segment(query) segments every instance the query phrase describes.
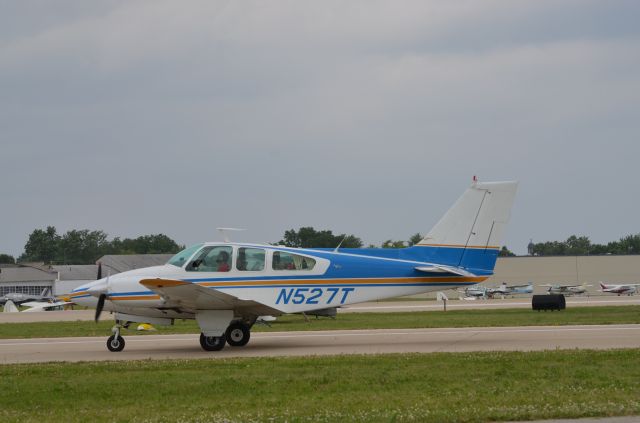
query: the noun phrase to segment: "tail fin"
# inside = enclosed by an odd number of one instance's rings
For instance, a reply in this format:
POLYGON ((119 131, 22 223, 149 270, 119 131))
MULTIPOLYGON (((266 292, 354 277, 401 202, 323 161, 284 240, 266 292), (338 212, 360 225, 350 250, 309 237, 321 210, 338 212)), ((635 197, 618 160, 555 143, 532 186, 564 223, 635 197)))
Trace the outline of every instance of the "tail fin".
POLYGON ((19 312, 19 310, 17 306, 10 300, 9 300, 5 303, 4 308, 4 312, 6 313, 15 312, 19 312))
POLYGON ((515 196, 518 182, 512 181, 506 182, 488 182, 484 183, 474 182, 440 220, 420 243, 415 246, 417 254, 429 261, 441 264, 463 268, 478 274, 492 274, 494 268, 515 196))

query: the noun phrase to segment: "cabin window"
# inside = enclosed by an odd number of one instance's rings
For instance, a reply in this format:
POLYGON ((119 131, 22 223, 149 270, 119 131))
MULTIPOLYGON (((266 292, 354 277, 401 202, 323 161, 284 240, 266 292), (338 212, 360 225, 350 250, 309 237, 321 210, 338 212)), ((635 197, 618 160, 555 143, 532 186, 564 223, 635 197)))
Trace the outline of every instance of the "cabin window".
POLYGON ((208 272, 226 272, 230 271, 231 267, 232 247, 228 246, 209 246, 203 248, 200 252, 195 255, 193 260, 189 264, 186 269, 187 271, 208 272))
POLYGON ((315 265, 316 261, 311 258, 299 255, 281 251, 274 251, 272 259, 272 266, 273 270, 311 270, 315 265))
POLYGON ((178 267, 182 267, 185 263, 195 252, 201 248, 203 244, 199 244, 192 246, 183 250, 172 257, 167 263, 178 267))
POLYGON ((247 248, 243 247, 238 249, 238 254, 236 260, 236 266, 237 270, 244 271, 260 271, 264 270, 265 264, 265 250, 258 248, 247 248))

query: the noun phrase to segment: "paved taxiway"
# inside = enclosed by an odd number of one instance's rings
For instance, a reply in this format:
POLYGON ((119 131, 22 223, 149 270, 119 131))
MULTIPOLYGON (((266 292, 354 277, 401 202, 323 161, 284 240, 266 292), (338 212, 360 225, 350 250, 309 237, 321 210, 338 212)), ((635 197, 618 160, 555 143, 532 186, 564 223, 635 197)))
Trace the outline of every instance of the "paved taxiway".
MULTIPOLYGON (((339 309, 340 313, 351 312, 395 312, 443 310, 443 303, 438 301, 411 301, 406 300, 389 302, 385 301, 355 304, 339 309)), ((492 300, 461 300, 457 299, 447 301, 447 310, 477 309, 531 308, 531 297, 521 297, 519 298, 491 299, 492 300)), ((616 306, 627 305, 640 305, 640 296, 593 296, 589 297, 566 297, 566 307, 616 306)))
POLYGON ((240 357, 329 355, 348 354, 458 352, 481 351, 523 351, 583 348, 601 349, 616 348, 640 348, 640 325, 595 325, 591 326, 471 328, 435 329, 404 329, 254 333, 248 346, 240 348, 227 347, 221 352, 205 352, 199 347, 198 335, 155 335, 125 336, 126 349, 119 353, 111 353, 106 348, 106 337, 33 339, 12 339, 0 340, 0 363, 15 363, 61 361, 92 361, 115 360, 240 357))

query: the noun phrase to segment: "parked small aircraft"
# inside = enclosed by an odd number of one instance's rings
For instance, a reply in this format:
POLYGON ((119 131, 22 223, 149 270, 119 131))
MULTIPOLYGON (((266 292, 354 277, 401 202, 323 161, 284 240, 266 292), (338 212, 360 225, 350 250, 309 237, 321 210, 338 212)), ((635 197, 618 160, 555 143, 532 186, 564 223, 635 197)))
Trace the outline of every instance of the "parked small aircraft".
POLYGON ((581 295, 587 293, 587 287, 591 286, 593 285, 588 285, 584 284, 566 285, 555 284, 553 285, 540 285, 543 287, 548 287, 547 294, 562 294, 566 296, 577 295, 581 295))
POLYGON ((633 295, 637 292, 637 288, 640 284, 618 284, 620 285, 606 284, 600 281, 601 292, 611 293, 615 293, 619 296, 623 294, 629 295, 629 296, 633 295))
POLYGON ((133 322, 168 325, 175 319, 196 319, 201 331, 200 344, 207 351, 221 350, 227 343, 232 346, 245 346, 249 340, 251 327, 260 316, 277 316, 288 313, 312 313, 354 303, 441 290, 476 284, 492 275, 517 188, 517 182, 479 183, 473 183, 420 243, 412 247, 399 249, 352 248, 318 249, 300 249, 281 246, 223 242, 209 242, 192 246, 178 253, 164 265, 129 271, 95 281, 75 289, 71 294, 71 300, 78 304, 96 308, 96 321, 103 310, 114 311, 116 323, 107 342, 108 350, 121 351, 125 344, 120 330, 133 322))
POLYGON ((33 301, 54 301, 57 299, 51 295, 51 289, 48 287, 43 289, 42 293, 39 295, 19 293, 14 292, 8 293, 1 297, 0 298, 0 304, 4 304, 8 301, 12 301, 16 305, 20 305, 23 303, 33 301))
POLYGON ((499 287, 495 288, 488 288, 488 295, 491 297, 498 295, 502 296, 520 294, 531 294, 533 291, 533 285, 531 282, 527 284, 523 285, 512 285, 508 286, 504 281, 499 287))
POLYGON ((503 297, 508 295, 523 294, 531 294, 533 291, 533 284, 531 283, 524 285, 514 285, 508 286, 504 281, 500 286, 495 288, 483 286, 479 284, 471 286, 459 292, 464 293, 465 296, 459 298, 468 300, 477 299, 485 299, 494 298, 499 295, 503 297))
POLYGON ((485 299, 489 298, 487 291, 488 291, 488 288, 479 284, 474 285, 470 286, 463 289, 458 289, 458 293, 459 292, 465 295, 460 297, 461 300, 466 300, 485 299))
MULTIPOLYGON (((73 304, 72 302, 62 301, 30 301, 19 304, 21 307, 25 307, 27 308, 21 312, 38 312, 47 311, 62 310, 65 305, 73 304)), ((4 312, 20 312, 20 309, 14 304, 12 300, 8 300, 4 306, 4 312)))

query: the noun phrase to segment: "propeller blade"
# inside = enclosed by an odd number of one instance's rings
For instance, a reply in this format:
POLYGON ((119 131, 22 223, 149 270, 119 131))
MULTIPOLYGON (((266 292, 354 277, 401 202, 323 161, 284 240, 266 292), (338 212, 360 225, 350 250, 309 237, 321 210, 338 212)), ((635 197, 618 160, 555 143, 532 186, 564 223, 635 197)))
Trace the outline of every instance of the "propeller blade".
POLYGON ((98 265, 97 279, 95 280, 99 280, 102 279, 102 269, 101 262, 99 262, 98 265))
POLYGON ((96 308, 95 317, 95 322, 97 323, 99 319, 101 313, 104 306, 104 303, 106 299, 106 294, 100 294, 97 304, 96 308))

